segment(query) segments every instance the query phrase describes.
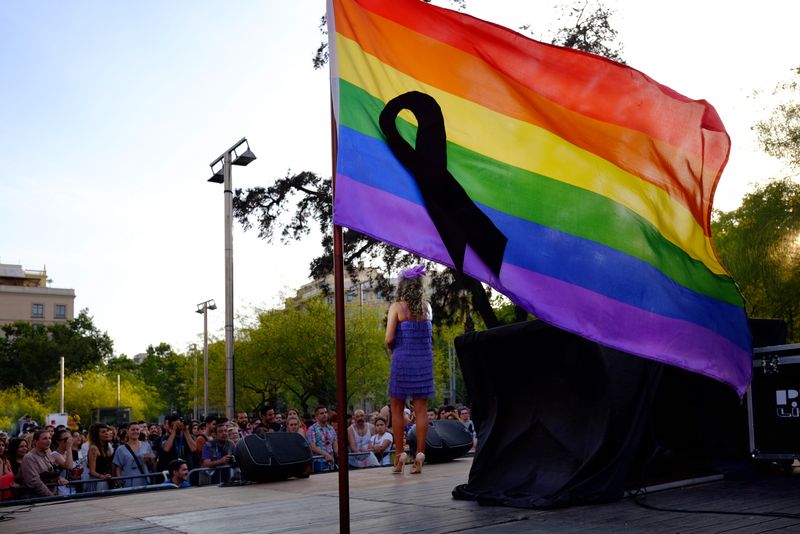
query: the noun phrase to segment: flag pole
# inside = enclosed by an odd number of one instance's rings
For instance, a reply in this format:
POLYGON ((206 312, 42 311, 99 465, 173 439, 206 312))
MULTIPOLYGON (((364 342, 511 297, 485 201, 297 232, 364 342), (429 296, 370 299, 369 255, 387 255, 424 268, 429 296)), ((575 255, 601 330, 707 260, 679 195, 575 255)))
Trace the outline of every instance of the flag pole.
MULTIPOLYGON (((335 328, 336 378, 337 423, 336 427, 338 448, 339 514, 340 534, 350 534, 348 457, 346 368, 345 331, 344 299, 342 226, 333 224, 333 253, 335 328)), ((333 108, 333 100, 331 100, 331 125, 333 198, 336 192, 337 132, 333 108)))

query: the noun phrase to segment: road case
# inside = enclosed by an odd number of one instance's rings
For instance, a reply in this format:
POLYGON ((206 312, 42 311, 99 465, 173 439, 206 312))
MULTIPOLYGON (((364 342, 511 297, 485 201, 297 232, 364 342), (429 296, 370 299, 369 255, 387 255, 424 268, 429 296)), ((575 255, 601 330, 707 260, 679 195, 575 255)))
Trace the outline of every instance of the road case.
POLYGON ((800 458, 800 344, 788 344, 754 348, 753 378, 747 393, 747 399, 750 449, 754 459, 789 461, 800 458))

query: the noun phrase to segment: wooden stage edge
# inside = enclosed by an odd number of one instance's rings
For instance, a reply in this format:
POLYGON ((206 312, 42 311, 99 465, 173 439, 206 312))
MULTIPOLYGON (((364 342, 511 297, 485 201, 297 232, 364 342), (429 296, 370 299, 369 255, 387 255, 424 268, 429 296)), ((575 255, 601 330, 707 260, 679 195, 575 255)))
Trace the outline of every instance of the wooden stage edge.
MULTIPOLYGON (((467 457, 444 464, 426 465, 422 475, 392 475, 387 467, 350 472, 350 531, 374 534, 403 532, 428 533, 462 532, 477 533, 531 532, 579 533, 614 532, 725 532, 746 533, 769 532, 800 532, 800 468, 792 475, 772 475, 744 481, 711 479, 694 481, 691 486, 673 487, 647 495, 645 504, 672 511, 651 510, 638 505, 631 496, 614 503, 546 511, 482 506, 472 502, 454 500, 450 493, 455 486, 466 482, 472 460, 467 457)), ((16 507, 0 508, 0 533, 131 533, 154 534, 177 533, 338 533, 338 476, 333 473, 280 482, 229 487, 210 486, 177 490, 157 491, 16 507)))

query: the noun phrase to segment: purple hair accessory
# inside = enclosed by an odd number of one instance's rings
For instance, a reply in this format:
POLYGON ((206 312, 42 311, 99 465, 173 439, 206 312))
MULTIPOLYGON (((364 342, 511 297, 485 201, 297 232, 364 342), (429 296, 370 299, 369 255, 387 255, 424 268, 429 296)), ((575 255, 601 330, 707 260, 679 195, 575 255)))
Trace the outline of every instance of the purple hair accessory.
POLYGON ((405 270, 400 273, 400 277, 404 279, 415 279, 425 275, 426 271, 424 265, 416 265, 405 270))

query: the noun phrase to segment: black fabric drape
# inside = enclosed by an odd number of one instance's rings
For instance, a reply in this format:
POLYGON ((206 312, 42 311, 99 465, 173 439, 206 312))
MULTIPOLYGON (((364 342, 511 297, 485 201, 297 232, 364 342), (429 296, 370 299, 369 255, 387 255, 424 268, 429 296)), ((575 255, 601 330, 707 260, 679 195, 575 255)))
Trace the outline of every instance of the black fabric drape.
POLYGON ((659 364, 596 344, 538 321, 533 321, 462 335, 454 341, 479 434, 479 441, 468 482, 454 489, 454 498, 477 500, 481 503, 530 508, 544 508, 609 501, 622 497, 627 478, 635 476, 655 450, 650 413, 662 370, 659 364))

